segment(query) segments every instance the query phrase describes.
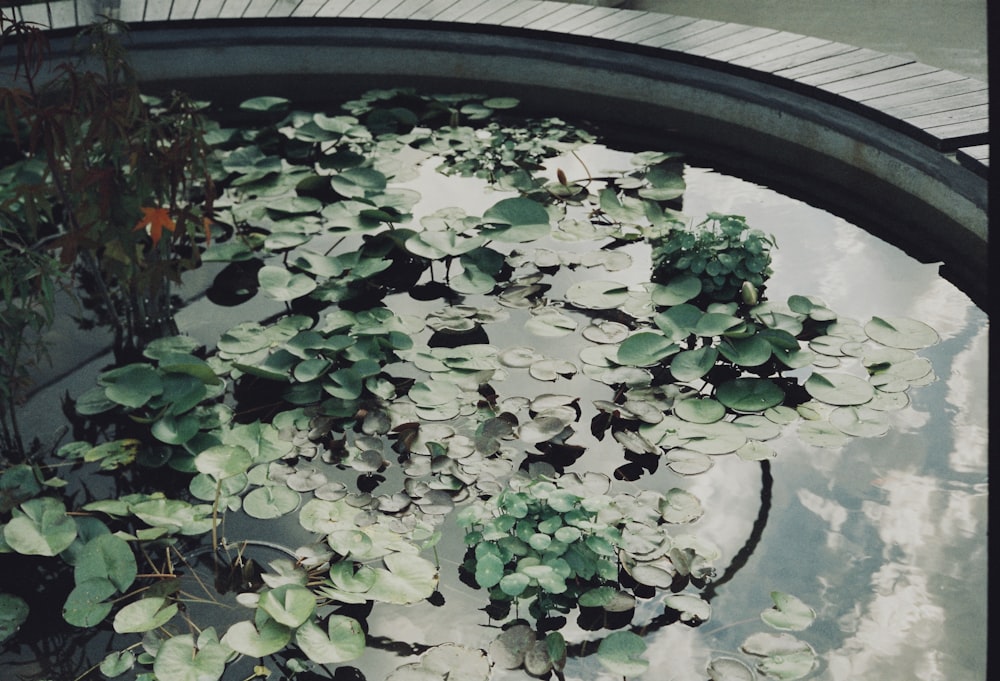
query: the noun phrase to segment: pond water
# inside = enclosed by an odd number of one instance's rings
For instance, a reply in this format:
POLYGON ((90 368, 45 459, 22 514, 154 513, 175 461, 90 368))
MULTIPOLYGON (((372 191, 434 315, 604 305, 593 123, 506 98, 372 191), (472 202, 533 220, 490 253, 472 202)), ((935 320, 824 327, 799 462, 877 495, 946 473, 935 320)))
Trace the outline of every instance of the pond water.
MULTIPOLYGON (((904 407, 888 411, 887 428, 880 436, 805 441, 789 428, 766 440, 774 455, 757 460, 727 452, 693 457, 689 464, 665 457, 633 457, 639 465, 622 471, 629 458, 616 440, 587 426, 600 416, 594 402, 615 400, 616 386, 581 359, 582 333, 600 314, 563 305, 541 324, 536 305, 497 305, 495 296, 469 291, 459 301, 482 322, 486 337, 475 340, 497 348, 521 348, 490 375, 498 409, 517 414, 523 427, 542 408, 527 405, 539 395, 551 395, 560 415, 568 404, 579 411, 564 444, 577 448, 560 473, 607 475, 614 493, 683 489, 696 496, 704 513, 679 528, 716 548, 714 579, 675 586, 710 603, 710 616, 678 622, 668 588, 642 594, 628 627, 594 628, 570 615, 560 631, 571 653, 559 678, 702 681, 712 663, 716 679, 735 679, 765 659, 773 668, 758 667, 755 678, 977 680, 986 676, 987 315, 937 272, 840 218, 761 186, 702 167, 684 166, 683 213, 700 221, 707 213, 734 214, 776 239, 766 299, 781 302, 794 295, 815 296, 844 320, 883 317, 918 319, 935 330, 940 340, 918 352, 932 364, 935 379, 910 385, 904 407), (777 631, 760 618, 773 605, 772 592, 794 595, 816 613, 808 626, 785 633, 815 651, 799 674, 781 663, 782 650, 764 656, 747 653, 748 638, 777 631), (596 651, 613 631, 636 631, 645 643, 646 668, 605 666, 596 651), (573 366, 538 363, 542 358, 569 361, 573 366)), ((459 572, 466 555, 465 533, 451 507, 432 510, 428 501, 421 519, 431 518, 442 536, 429 556, 441 575, 433 597, 402 606, 380 601, 357 616, 367 629, 367 649, 357 658, 313 670, 321 676, 372 681, 446 678, 440 672, 397 671, 448 642, 472 651, 491 649, 506 618, 535 622, 525 603, 498 620, 483 612, 489 596, 459 572)), ((653 255, 642 240, 598 251, 594 239, 562 233, 510 244, 513 281, 545 282, 544 300, 559 301, 601 280, 635 288, 649 281, 653 255), (567 261, 598 252, 622 254, 623 260, 567 261)), ((408 483, 438 479, 405 470, 385 437, 379 446, 365 440, 357 449, 380 447, 372 467, 303 456, 288 463, 288 475, 315 476, 316 483, 300 484, 301 503, 336 484, 388 497, 405 488, 414 501, 422 498, 408 483)), ((74 647, 93 641, 55 676, 40 650, 59 659, 67 627, 60 622, 49 639, 34 620, 35 644, 14 637, 0 653, 0 666, 26 679, 102 678, 88 669, 105 658, 112 632, 70 638, 74 647)), ((189 303, 176 314, 181 331, 211 349, 228 328, 286 313, 286 305, 259 293, 240 305, 220 306, 197 294, 223 266, 213 264, 186 282, 189 303)), ((440 175, 429 162, 390 189, 419 191, 412 224, 453 206, 479 217, 510 195, 473 178, 440 175)), ((415 350, 399 352, 409 362, 389 363, 393 376, 428 381, 431 350, 445 336, 419 323, 450 308, 441 298, 416 294, 419 287, 390 294, 383 300, 415 342, 415 350)), ((316 539, 293 512, 264 524, 243 512, 225 513, 225 542, 262 541, 291 551, 316 539)), ((53 433, 52 409, 67 391, 75 397, 90 387, 111 360, 106 355, 37 393, 25 407, 22 427, 29 432, 53 433)), ((557 169, 580 182, 627 172, 632 154, 592 144, 547 161, 541 173, 556 181, 557 169)), ((456 508, 507 488, 510 471, 524 465, 525 453, 547 439, 521 431, 521 441, 505 440, 507 470, 482 465, 474 493, 452 490, 456 508)), ((393 426, 417 413, 424 428, 476 426, 479 411, 458 391, 451 398, 431 395, 421 408, 392 415, 393 426)), ((356 234, 315 237, 307 247, 316 252, 347 252, 356 234)), ((495 663, 488 677, 498 681, 533 678, 522 668, 506 669, 495 663)), ((252 660, 232 664, 225 679, 246 679, 254 673, 252 660)), ((0 559, 3 591, 19 581, 0 559)), ((440 282, 447 271, 436 261, 430 275, 440 282)), ((287 262, 280 254, 266 263, 287 262)))

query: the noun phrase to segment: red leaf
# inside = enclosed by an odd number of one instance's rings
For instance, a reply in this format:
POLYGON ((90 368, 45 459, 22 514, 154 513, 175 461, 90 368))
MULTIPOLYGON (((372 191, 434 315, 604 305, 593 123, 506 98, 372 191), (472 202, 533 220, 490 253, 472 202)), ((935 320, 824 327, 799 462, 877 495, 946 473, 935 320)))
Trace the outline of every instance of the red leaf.
POLYGON ((153 207, 142 207, 143 215, 134 227, 133 231, 138 231, 148 227, 154 248, 160 239, 164 228, 171 232, 175 231, 176 225, 165 208, 153 207))

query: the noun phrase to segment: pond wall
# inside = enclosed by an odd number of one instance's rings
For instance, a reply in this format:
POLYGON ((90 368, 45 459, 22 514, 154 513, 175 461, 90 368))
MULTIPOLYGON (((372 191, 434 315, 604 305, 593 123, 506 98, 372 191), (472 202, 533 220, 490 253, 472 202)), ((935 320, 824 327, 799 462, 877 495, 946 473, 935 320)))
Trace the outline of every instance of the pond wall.
MULTIPOLYGON (((945 263, 941 273, 983 306, 986 296, 988 229, 988 128, 984 84, 891 55, 764 28, 637 11, 526 0, 218 0, 159 2, 153 0, 67 0, 23 6, 20 15, 50 27, 54 54, 69 53, 76 30, 104 11, 130 23, 129 45, 134 64, 149 89, 178 87, 215 101, 266 94, 283 95, 310 102, 340 100, 365 89, 390 86, 481 91, 518 97, 530 110, 607 125, 619 137, 656 149, 684 149, 695 159, 815 203, 898 245, 920 261, 945 263)), ((0 67, 6 74, 12 62, 10 53, 0 55, 0 67)))

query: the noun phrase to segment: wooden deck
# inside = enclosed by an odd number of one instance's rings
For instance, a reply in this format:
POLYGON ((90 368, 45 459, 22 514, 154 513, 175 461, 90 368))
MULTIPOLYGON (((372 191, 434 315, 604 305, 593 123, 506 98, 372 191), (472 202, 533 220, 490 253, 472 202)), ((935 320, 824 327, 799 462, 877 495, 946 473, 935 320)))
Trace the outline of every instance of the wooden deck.
POLYGON ((110 13, 127 22, 186 22, 202 20, 351 21, 450 22, 508 31, 543 32, 616 43, 626 48, 663 51, 682 59, 714 62, 721 68, 738 71, 748 77, 812 92, 826 101, 871 116, 873 120, 903 132, 956 159, 962 165, 985 177, 989 166, 987 84, 908 59, 863 48, 773 29, 657 13, 534 0, 58 0, 28 4, 17 9, 21 17, 55 30, 70 29, 90 23, 97 15, 110 13))

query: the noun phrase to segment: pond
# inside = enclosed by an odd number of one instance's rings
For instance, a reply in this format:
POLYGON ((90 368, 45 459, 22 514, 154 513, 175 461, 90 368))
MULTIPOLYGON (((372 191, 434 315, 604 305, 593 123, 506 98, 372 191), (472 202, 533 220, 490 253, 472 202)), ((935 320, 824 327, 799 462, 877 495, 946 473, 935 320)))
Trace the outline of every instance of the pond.
MULTIPOLYGON (((6 635, 0 665, 25 679, 247 679, 257 676, 407 681, 462 679, 982 679, 986 662, 987 315, 936 271, 837 216, 676 154, 663 139, 650 149, 615 149, 613 141, 559 119, 520 119, 514 98, 375 91, 325 112, 299 111, 284 99, 260 97, 243 104, 239 128, 212 128, 219 184, 214 232, 199 269, 186 274, 175 319, 182 335, 152 342, 127 359, 105 354, 36 392, 21 411, 21 429, 47 438, 61 427, 60 407, 73 418, 42 478, 67 482, 11 499, 0 563, 6 635), (713 234, 717 263, 695 265, 698 234, 713 234), (683 237, 690 247, 678 257, 669 244, 683 237), (12 596, 32 608, 21 617, 12 596)), ((13 466, 0 489, 24 482, 13 466)))

